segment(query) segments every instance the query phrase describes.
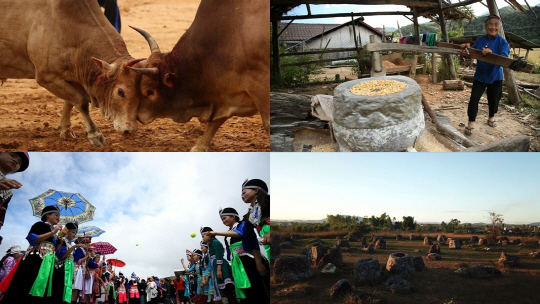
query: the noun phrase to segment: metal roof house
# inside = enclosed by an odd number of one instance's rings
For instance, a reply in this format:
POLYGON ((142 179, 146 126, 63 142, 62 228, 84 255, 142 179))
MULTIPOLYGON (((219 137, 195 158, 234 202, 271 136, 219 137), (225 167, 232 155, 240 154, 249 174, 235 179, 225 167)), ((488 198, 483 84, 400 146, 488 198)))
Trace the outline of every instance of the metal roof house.
MULTIPOLYGON (((324 49, 351 48, 355 48, 355 40, 353 26, 353 20, 342 24, 318 24, 292 23, 284 30, 279 39, 280 43, 286 44, 288 46, 303 44, 303 49, 324 49)), ((362 21, 363 18, 358 18, 354 20, 354 24, 359 46, 369 43, 369 36, 374 35, 382 37, 383 33, 362 21)), ((285 28, 284 24, 280 22, 280 27, 285 28)))

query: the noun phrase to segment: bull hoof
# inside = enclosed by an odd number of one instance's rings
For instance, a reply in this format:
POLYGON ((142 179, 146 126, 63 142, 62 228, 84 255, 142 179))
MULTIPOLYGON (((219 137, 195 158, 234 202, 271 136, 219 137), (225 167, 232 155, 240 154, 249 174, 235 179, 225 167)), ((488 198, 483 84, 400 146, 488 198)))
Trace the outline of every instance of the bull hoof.
POLYGON ((96 132, 94 133, 88 134, 88 139, 92 144, 93 145, 97 147, 101 147, 105 145, 106 141, 105 142, 105 138, 100 132, 96 132))
POLYGON ((209 146, 201 146, 197 145, 193 147, 190 151, 191 152, 208 152, 209 150, 209 146))
POLYGON ((75 135, 71 128, 68 129, 64 131, 61 131, 60 136, 63 139, 68 139, 68 137, 75 138, 77 137, 75 135))

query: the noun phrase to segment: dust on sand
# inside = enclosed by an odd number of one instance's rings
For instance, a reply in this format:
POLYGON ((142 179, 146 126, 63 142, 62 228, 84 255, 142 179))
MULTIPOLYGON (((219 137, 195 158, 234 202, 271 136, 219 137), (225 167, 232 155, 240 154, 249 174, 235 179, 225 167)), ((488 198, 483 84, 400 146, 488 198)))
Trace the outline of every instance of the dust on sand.
MULTIPOLYGON (((137 133, 127 138, 115 131, 112 122, 107 121, 98 108, 92 108, 90 112, 92 118, 107 140, 107 144, 100 148, 92 146, 86 137, 82 117, 75 109, 72 113, 72 129, 77 137, 64 140, 59 137, 58 125, 63 105, 63 101, 37 84, 34 79, 8 79, 0 88, 0 150, 11 151, 189 151, 207 127, 195 118, 184 124, 176 123, 169 119, 159 119, 147 125, 140 125, 137 133)), ((122 36, 132 57, 137 58, 147 58, 150 53, 148 44, 140 34, 128 27, 130 25, 146 30, 156 39, 162 51, 170 51, 180 37, 191 25, 198 7, 200 0, 157 0, 153 1, 135 0, 118 0, 122 21, 122 36)), ((214 136, 211 146, 211 151, 269 151, 269 137, 264 130, 260 114, 252 117, 234 117, 227 120, 214 136)))

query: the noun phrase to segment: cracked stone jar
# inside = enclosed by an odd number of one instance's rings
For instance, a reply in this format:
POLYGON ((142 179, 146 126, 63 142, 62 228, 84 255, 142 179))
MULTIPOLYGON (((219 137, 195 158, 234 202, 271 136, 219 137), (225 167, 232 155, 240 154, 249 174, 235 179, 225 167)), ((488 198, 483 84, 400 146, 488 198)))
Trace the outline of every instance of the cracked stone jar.
POLYGON ((341 152, 361 151, 365 152, 404 151, 418 140, 425 127, 423 111, 421 101, 421 88, 413 79, 403 76, 382 76, 350 81, 337 86, 334 91, 334 110, 333 115, 334 119, 333 126, 334 134, 341 152), (360 94, 350 92, 352 87, 354 91, 360 94))

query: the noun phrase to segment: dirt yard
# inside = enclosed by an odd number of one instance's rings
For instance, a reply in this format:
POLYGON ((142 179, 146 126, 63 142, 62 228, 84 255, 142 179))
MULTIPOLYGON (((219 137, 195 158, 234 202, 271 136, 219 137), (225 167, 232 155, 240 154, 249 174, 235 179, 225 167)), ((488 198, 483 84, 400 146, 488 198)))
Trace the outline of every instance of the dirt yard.
MULTIPOLYGON (((538 239, 522 240, 527 243, 525 246, 479 245, 469 242, 470 235, 445 235, 449 237, 457 237, 465 242, 461 249, 450 249, 445 243, 441 244, 441 261, 431 261, 426 259, 430 245, 423 245, 423 234, 414 241, 409 241, 409 235, 405 232, 403 240, 397 241, 394 237, 385 236, 386 249, 377 249, 372 253, 362 250, 362 242, 350 242, 350 248, 342 247, 342 254, 345 265, 338 268, 335 274, 323 274, 320 268, 312 268, 313 277, 297 282, 278 282, 274 279, 271 286, 272 296, 271 303, 289 304, 296 303, 342 303, 346 304, 367 303, 385 304, 389 303, 410 304, 423 303, 454 304, 491 303, 538 303, 540 292, 536 287, 539 281, 540 271, 540 259, 531 257, 530 253, 539 250, 538 239), (410 282, 412 287, 409 293, 393 293, 385 288, 385 282, 389 275, 385 269, 389 254, 401 252, 416 256, 422 256, 427 269, 415 273, 410 282), (377 259, 383 269, 380 281, 369 284, 354 282, 354 262, 369 257, 377 259), (502 272, 502 276, 489 279, 462 277, 454 273, 462 262, 471 266, 477 264, 494 266, 502 272), (341 279, 347 279, 356 284, 354 294, 333 300, 329 294, 330 288, 341 279), (508 254, 520 256, 521 268, 504 268, 498 265, 497 261, 503 250, 508 254)), ((303 239, 292 241, 294 249, 281 249, 281 256, 298 256, 304 247, 308 247, 314 240, 303 239)), ((332 246, 337 243, 335 239, 323 239, 323 246, 332 246)))
MULTIPOLYGON (((0 150, 9 151, 159 151, 189 151, 206 127, 195 118, 184 124, 175 123, 169 119, 159 119, 148 125, 139 125, 139 131, 128 139, 115 132, 112 122, 106 121, 99 109, 91 108, 91 116, 107 140, 106 146, 99 148, 92 146, 86 137, 82 117, 75 109, 72 114, 72 128, 77 138, 65 140, 60 138, 57 128, 63 105, 63 101, 38 85, 35 80, 19 79, 8 79, 0 88, 0 150)), ((150 52, 148 45, 142 36, 127 26, 130 25, 144 29, 156 39, 162 51, 170 51, 192 22, 200 0, 157 0, 153 1, 137 0, 118 0, 122 21, 122 35, 131 54, 134 58, 148 57, 150 52)), ((211 146, 211 151, 269 151, 269 138, 263 129, 261 117, 257 115, 252 117, 242 118, 234 117, 228 120, 216 133, 211 146)))
MULTIPOLYGON (((487 100, 484 94, 480 102, 479 110, 473 135, 469 136, 469 139, 482 145, 494 142, 509 137, 519 135, 528 135, 531 140, 531 146, 530 151, 540 151, 540 122, 531 115, 521 112, 521 109, 501 103, 496 118, 498 125, 495 129, 487 125, 488 111, 487 100)), ((432 109, 450 117, 453 126, 458 130, 463 132, 468 120, 467 113, 467 107, 470 96, 471 88, 467 87, 462 91, 445 91, 442 87, 442 82, 435 84, 432 83, 430 78, 424 75, 419 75, 415 78, 432 109)), ((281 89, 276 91, 288 93, 313 95, 320 94, 333 95, 333 90, 339 84, 325 84, 292 89, 281 89)), ((349 68, 340 67, 336 69, 323 69, 320 74, 313 77, 321 80, 325 77, 330 80, 334 80, 336 72, 341 74, 340 78, 357 79, 349 68)), ((420 141, 420 147, 414 146, 419 151, 428 151, 421 144, 433 140, 424 136, 430 136, 425 132, 420 141)), ((337 151, 337 145, 333 145, 331 150, 337 151)), ((433 151, 450 151, 443 149, 430 150, 433 151)))

